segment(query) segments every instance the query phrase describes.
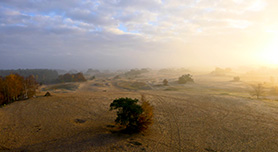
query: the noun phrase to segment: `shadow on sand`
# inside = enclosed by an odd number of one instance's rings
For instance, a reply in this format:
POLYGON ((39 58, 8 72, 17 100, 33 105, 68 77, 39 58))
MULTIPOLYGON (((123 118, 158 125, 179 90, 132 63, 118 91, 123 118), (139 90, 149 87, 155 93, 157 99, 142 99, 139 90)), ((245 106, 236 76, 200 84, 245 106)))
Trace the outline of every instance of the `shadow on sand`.
POLYGON ((101 149, 101 146, 102 147, 115 144, 123 140, 125 140, 133 136, 129 134, 125 134, 120 131, 113 131, 109 128, 107 127, 100 132, 92 129, 86 131, 80 132, 75 135, 67 137, 55 139, 50 141, 43 142, 30 145, 26 145, 19 148, 13 149, 12 150, 12 151, 19 152, 40 151, 53 151, 57 152, 68 151, 84 151, 92 149, 101 149))

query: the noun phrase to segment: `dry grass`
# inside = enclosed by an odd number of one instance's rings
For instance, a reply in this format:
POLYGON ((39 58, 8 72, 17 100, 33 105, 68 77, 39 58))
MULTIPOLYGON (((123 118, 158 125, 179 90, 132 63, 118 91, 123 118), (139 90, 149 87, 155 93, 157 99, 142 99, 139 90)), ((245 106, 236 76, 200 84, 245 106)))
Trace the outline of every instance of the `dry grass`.
MULTIPOLYGON (((278 132, 278 105, 277 101, 271 100, 258 100, 248 98, 249 92, 247 85, 241 82, 236 84, 230 81, 230 78, 224 78, 228 81, 205 81, 204 77, 200 82, 197 77, 194 85, 175 86, 172 82, 169 87, 178 87, 180 90, 164 91, 164 87, 155 87, 155 90, 128 91, 113 85, 119 80, 114 80, 102 82, 103 86, 94 86, 95 81, 83 83, 76 91, 72 91, 68 93, 51 93, 52 97, 40 97, 14 103, 0 108, 0 151, 88 151, 236 151, 277 151, 278 147, 278 140, 276 136, 278 132), (116 131, 118 128, 114 124, 115 116, 114 112, 109 112, 109 105, 116 98, 124 97, 139 98, 141 93, 145 94, 147 99, 154 108, 154 123, 146 132, 133 135, 122 134, 116 131), (108 92, 102 92, 104 88, 108 92)), ((46 92, 42 91, 41 96, 46 92)))

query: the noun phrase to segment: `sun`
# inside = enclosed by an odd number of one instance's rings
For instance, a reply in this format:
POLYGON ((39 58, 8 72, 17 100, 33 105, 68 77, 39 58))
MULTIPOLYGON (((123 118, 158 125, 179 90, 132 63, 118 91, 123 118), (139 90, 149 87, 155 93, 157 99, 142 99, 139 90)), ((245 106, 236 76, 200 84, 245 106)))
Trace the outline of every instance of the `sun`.
POLYGON ((268 42, 268 44, 262 51, 261 56, 263 60, 266 64, 272 65, 276 65, 274 66, 278 65, 278 38, 273 39, 269 44, 268 42))

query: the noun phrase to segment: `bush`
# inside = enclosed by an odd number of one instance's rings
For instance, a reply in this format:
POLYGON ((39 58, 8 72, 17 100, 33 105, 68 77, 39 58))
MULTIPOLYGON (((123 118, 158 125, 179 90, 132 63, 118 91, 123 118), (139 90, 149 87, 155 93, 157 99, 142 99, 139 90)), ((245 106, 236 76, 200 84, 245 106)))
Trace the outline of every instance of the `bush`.
POLYGON ((141 102, 142 100, 142 104, 141 106, 143 110, 142 114, 139 116, 138 123, 138 127, 139 131, 143 131, 147 129, 148 129, 149 126, 153 124, 153 108, 150 104, 146 99, 144 95, 142 95, 141 102))
POLYGON ((142 105, 138 105, 139 100, 138 99, 124 98, 115 99, 110 105, 110 110, 114 110, 117 109, 117 117, 115 121, 118 125, 119 124, 124 127, 126 131, 130 132, 130 133, 143 131, 147 129, 149 125, 151 125, 153 121, 152 119, 153 117, 153 111, 152 107, 149 103, 145 98, 146 97, 142 96, 142 105))
POLYGON ((89 80, 93 80, 97 77, 93 76, 89 78, 89 80))
POLYGON ((192 79, 192 75, 188 74, 184 74, 186 75, 181 75, 183 76, 179 77, 178 83, 180 84, 184 84, 188 82, 194 82, 193 77, 192 79))
POLYGON ((239 82, 240 81, 240 77, 238 76, 237 76, 233 78, 234 83, 235 82, 239 82))
POLYGON ((168 80, 166 79, 163 80, 163 85, 166 86, 168 85, 168 80))

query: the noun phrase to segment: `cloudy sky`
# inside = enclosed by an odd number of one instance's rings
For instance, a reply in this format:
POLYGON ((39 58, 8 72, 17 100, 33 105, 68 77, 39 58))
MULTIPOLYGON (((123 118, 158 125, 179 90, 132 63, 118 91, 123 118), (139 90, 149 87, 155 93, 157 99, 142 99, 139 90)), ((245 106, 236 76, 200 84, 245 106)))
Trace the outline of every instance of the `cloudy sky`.
POLYGON ((221 67, 245 65, 278 65, 278 49, 278 0, 273 0, 0 0, 0 69, 23 68, 51 68, 60 69, 101 68, 105 69, 122 68, 148 67, 152 68, 171 67, 217 66, 221 67))

